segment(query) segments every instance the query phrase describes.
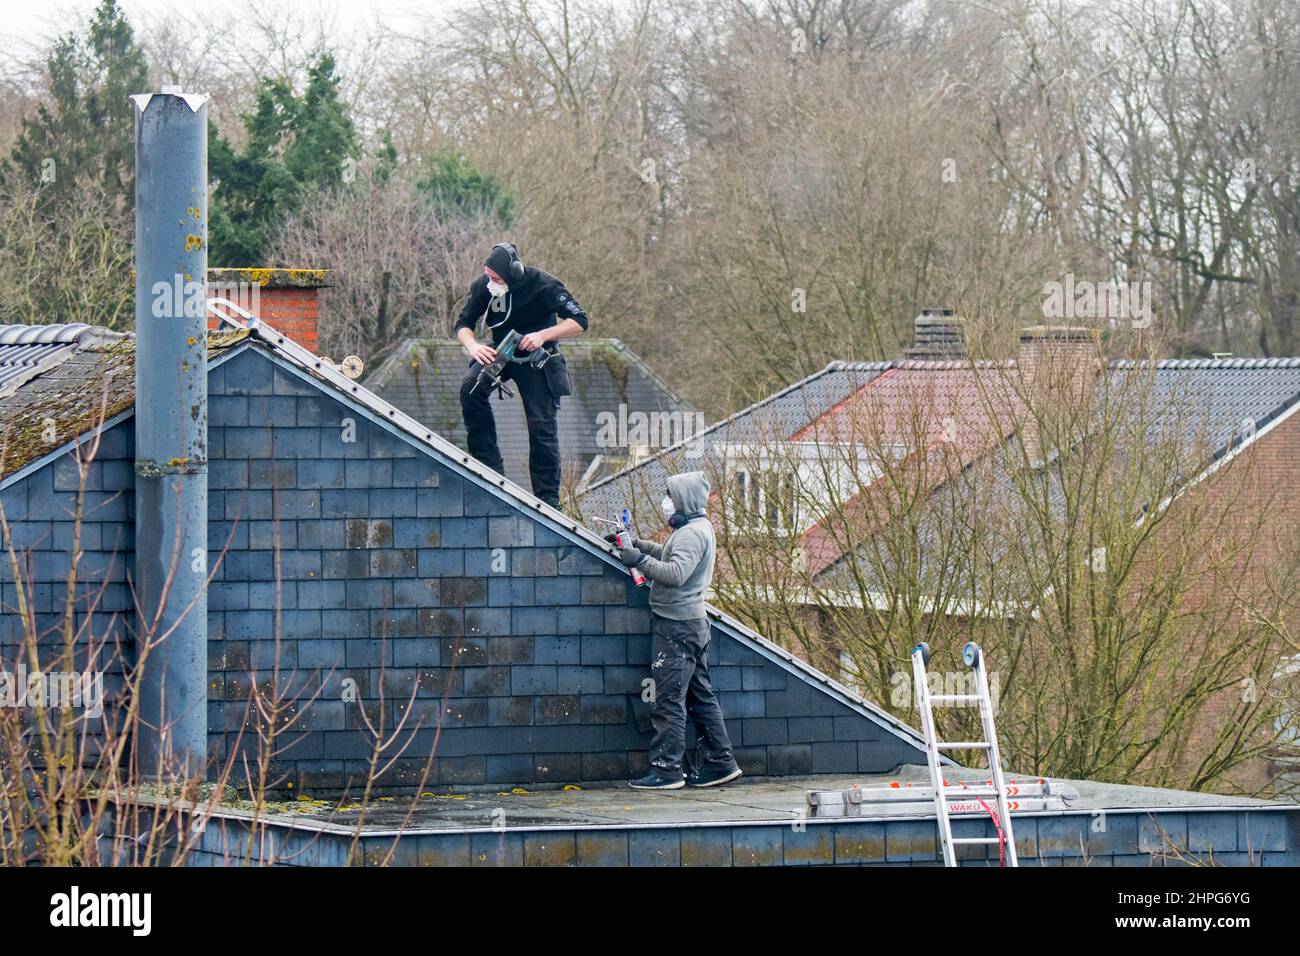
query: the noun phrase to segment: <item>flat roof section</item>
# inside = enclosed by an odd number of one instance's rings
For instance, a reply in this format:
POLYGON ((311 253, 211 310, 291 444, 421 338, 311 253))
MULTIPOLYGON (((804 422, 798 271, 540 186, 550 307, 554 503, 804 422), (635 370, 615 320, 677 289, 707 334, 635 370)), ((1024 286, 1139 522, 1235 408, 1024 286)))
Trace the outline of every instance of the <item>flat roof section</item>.
MULTIPOLYGON (((733 824, 787 823, 808 817, 807 794, 811 791, 842 790, 853 786, 886 787, 893 781, 929 786, 928 772, 923 766, 905 765, 893 773, 746 779, 719 788, 642 791, 619 787, 572 790, 524 790, 488 791, 380 799, 364 812, 362 832, 371 837, 400 831, 405 835, 548 827, 688 827, 733 824)), ((1045 779, 1078 792, 1078 797, 1065 799, 1067 810, 1030 812, 1012 818, 1132 810, 1240 809, 1300 809, 1296 805, 1243 797, 1052 778, 1045 779)), ((362 811, 306 800, 289 812, 271 816, 292 819, 295 825, 341 827, 353 832, 362 811)), ((851 820, 934 819, 932 804, 908 804, 863 808, 862 815, 851 820)), ((961 769, 947 778, 974 781, 985 779, 980 771, 961 769)), ((1007 780, 1039 779, 1008 773, 1007 780)))

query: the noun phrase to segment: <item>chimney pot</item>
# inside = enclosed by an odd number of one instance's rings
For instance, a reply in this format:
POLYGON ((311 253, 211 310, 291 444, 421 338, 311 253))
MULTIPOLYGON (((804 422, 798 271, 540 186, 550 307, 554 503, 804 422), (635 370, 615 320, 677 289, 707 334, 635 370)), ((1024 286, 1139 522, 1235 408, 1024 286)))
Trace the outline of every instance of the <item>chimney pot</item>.
POLYGON ((907 357, 914 359, 952 359, 965 357, 964 320, 956 315, 953 309, 923 309, 914 320, 914 344, 907 352, 907 357))

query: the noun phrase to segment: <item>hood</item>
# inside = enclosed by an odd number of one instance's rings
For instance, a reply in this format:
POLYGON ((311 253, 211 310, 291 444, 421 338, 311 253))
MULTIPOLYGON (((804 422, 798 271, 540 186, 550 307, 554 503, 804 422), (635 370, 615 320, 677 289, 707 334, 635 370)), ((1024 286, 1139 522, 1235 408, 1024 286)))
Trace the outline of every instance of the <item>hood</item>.
POLYGON ((710 486, 707 476, 701 471, 694 471, 670 476, 667 480, 668 492, 677 512, 683 515, 690 515, 704 512, 707 503, 710 486))

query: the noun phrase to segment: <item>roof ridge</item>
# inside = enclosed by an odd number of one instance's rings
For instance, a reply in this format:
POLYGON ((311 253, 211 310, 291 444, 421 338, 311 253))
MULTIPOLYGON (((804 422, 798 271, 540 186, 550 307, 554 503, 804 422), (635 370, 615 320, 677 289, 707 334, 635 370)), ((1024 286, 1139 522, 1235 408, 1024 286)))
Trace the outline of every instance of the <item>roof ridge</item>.
POLYGON ((733 422, 741 416, 751 412, 799 388, 805 387, 814 380, 835 371, 875 370, 847 368, 846 363, 833 361, 823 368, 755 402, 708 426, 701 431, 661 449, 653 455, 635 464, 630 465, 589 485, 583 492, 584 496, 605 485, 619 478, 662 458, 682 446, 699 440, 709 433, 733 422))
POLYGON ((12 346, 38 344, 56 344, 75 345, 82 348, 126 338, 126 334, 101 326, 94 326, 84 323, 51 323, 47 324, 16 324, 0 325, 0 346, 12 346))
POLYGON ((856 361, 852 360, 836 360, 829 363, 828 368, 833 366, 837 370, 861 370, 865 371, 876 370, 886 370, 897 362, 894 360, 856 361))
POLYGON ((1171 359, 1112 359, 1109 363, 1109 367, 1118 369, 1154 367, 1161 370, 1172 369, 1227 369, 1300 368, 1300 357, 1227 357, 1223 358, 1171 359))
MULTIPOLYGON (((559 344, 569 347, 595 347, 602 344, 613 344, 621 351, 634 351, 624 342, 615 336, 588 336, 584 335, 570 339, 560 340, 559 344)), ((450 348, 463 349, 458 340, 442 336, 405 336, 395 342, 397 347, 410 343, 414 343, 426 345, 435 345, 450 348)))
POLYGON ((687 405, 690 409, 695 410, 694 404, 686 400, 643 359, 638 352, 616 337, 609 337, 592 339, 582 343, 581 339, 565 340, 573 344, 581 344, 589 348, 594 347, 597 342, 610 344, 617 350, 626 354, 628 360, 635 363, 648 378, 665 391, 679 404, 687 405))
MULTIPOLYGON (((582 337, 557 342, 566 349, 593 350, 599 348, 613 348, 625 363, 634 365, 661 390, 665 392, 675 403, 688 407, 690 411, 696 411, 696 407, 686 399, 632 348, 620 339, 613 336, 582 337)), ((366 373, 364 377, 367 382, 377 381, 398 364, 396 359, 409 355, 413 348, 435 348, 449 352, 460 352, 464 349, 458 341, 441 337, 408 336, 397 341, 374 370, 366 373)))

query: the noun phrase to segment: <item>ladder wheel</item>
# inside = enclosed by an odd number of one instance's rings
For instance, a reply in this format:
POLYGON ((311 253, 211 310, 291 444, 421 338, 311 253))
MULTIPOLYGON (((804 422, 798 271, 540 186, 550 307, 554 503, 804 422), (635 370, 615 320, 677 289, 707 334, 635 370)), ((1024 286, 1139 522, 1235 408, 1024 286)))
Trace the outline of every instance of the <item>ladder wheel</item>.
POLYGON ((968 667, 975 668, 979 664, 981 652, 977 643, 969 642, 963 647, 963 660, 968 667))
POLYGON ((931 657, 931 649, 927 642, 920 642, 914 649, 913 654, 918 650, 921 652, 923 663, 928 667, 931 657))

